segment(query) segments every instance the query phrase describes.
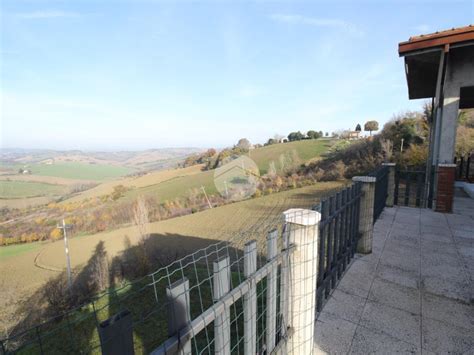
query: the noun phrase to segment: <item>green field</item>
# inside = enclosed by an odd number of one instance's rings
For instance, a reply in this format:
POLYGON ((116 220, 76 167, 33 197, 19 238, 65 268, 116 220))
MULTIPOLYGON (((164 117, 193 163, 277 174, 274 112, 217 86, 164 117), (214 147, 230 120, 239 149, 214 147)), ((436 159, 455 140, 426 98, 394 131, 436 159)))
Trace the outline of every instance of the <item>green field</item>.
POLYGON ((134 170, 124 167, 107 165, 78 163, 74 162, 68 163, 57 163, 49 165, 43 164, 36 164, 28 167, 33 174, 37 175, 58 177, 74 179, 89 180, 102 181, 111 179, 131 173, 134 170))
POLYGON ((9 257, 17 256, 23 253, 35 250, 39 248, 40 244, 38 241, 37 243, 33 243, 19 244, 7 246, 0 247, 0 259, 4 260, 9 257))
POLYGON ((131 198, 135 198, 139 195, 151 195, 157 198, 161 202, 168 200, 172 200, 176 198, 189 196, 189 193, 194 189, 200 189, 203 185, 207 194, 216 194, 217 192, 213 179, 214 171, 205 171, 197 174, 186 176, 177 177, 173 179, 138 189, 131 190, 126 193, 126 197, 131 198))
POLYGON ((48 196, 60 194, 65 190, 64 186, 37 182, 17 181, 2 180, 0 183, 0 198, 3 199, 24 198, 40 196, 48 196))

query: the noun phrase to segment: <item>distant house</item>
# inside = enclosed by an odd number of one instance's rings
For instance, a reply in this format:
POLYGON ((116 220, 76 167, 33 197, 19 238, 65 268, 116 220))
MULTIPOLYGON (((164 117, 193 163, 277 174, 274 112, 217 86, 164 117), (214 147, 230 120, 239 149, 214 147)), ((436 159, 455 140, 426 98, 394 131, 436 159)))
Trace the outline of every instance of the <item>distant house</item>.
POLYGON ((360 137, 360 133, 362 132, 358 131, 349 131, 348 134, 348 139, 359 139, 360 137))

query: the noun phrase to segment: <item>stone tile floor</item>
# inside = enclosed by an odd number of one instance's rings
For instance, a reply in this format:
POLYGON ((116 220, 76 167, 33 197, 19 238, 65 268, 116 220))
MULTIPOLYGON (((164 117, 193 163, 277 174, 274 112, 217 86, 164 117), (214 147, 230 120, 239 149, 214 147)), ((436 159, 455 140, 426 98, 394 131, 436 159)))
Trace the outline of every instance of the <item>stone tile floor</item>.
POLYGON ((316 322, 315 353, 344 354, 358 354, 379 353, 474 354, 474 199, 455 197, 454 214, 443 214, 424 209, 402 207, 386 208, 374 228, 373 254, 364 256, 358 255, 326 303, 316 322))

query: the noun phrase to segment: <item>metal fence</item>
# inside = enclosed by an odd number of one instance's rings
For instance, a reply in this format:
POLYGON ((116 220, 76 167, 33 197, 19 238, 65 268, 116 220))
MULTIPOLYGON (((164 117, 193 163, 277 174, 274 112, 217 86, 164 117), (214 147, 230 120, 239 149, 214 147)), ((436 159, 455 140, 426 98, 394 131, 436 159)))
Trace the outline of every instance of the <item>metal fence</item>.
POLYGON ((456 180, 466 181, 470 182, 474 181, 474 169, 472 164, 471 163, 471 158, 472 154, 469 154, 465 156, 455 157, 454 160, 454 164, 456 164, 456 180))
POLYGON ((359 234, 360 199, 362 194, 360 183, 354 183, 349 187, 324 200, 317 206, 314 209, 321 212, 321 220, 319 226, 319 253, 317 291, 317 312, 321 311, 324 302, 343 274, 355 253, 359 234))
POLYGON ((377 169, 368 175, 376 178, 374 206, 374 223, 376 222, 385 207, 386 202, 388 194, 388 184, 389 166, 382 166, 377 169))
POLYGON ((427 184, 426 175, 426 170, 396 170, 395 175, 394 205, 414 207, 425 207, 432 208, 433 204, 433 183, 434 171, 427 184))

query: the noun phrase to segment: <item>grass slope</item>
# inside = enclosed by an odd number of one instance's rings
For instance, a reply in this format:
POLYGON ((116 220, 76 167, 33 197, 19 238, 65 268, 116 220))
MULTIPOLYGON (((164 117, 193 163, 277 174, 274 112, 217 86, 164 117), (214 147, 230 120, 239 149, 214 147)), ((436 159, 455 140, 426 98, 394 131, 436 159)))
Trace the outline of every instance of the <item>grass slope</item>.
POLYGON ((27 243, 25 244, 21 244, 13 245, 5 247, 0 247, 0 258, 1 260, 5 260, 6 258, 13 257, 17 256, 26 252, 33 251, 37 250, 40 246, 42 244, 38 243, 27 243))
POLYGON ((131 173, 133 170, 129 168, 109 165, 91 164, 86 164, 74 162, 67 162, 63 163, 56 163, 51 165, 41 164, 36 164, 29 167, 33 174, 37 175, 67 178, 74 179, 87 180, 102 181, 111 179, 131 173))
POLYGON ((290 154, 294 151, 302 164, 303 163, 318 157, 329 149, 332 145, 332 141, 328 139, 319 139, 317 140, 306 140, 272 145, 252 150, 249 155, 252 160, 254 160, 259 168, 262 175, 268 172, 269 164, 273 161, 278 169, 280 158, 286 154, 290 154))
POLYGON ((155 184, 138 189, 131 190, 126 193, 125 198, 135 198, 139 195, 152 195, 158 198, 159 201, 163 202, 166 200, 171 200, 180 197, 187 197, 193 189, 200 189, 203 185, 207 194, 215 194, 217 191, 213 181, 214 171, 206 171, 191 175, 181 176, 156 184, 155 184))
POLYGON ((25 198, 60 194, 64 191, 64 187, 59 185, 50 184, 37 182, 17 181, 10 181, 4 180, 0 182, 0 199, 25 198))
POLYGON ((180 169, 173 169, 154 172, 138 177, 129 177, 113 181, 105 182, 91 189, 82 192, 62 202, 64 203, 71 202, 75 202, 90 198, 98 197, 112 193, 115 186, 120 185, 130 188, 142 188, 162 183, 169 180, 185 176, 199 174, 202 169, 202 165, 198 165, 180 169))

